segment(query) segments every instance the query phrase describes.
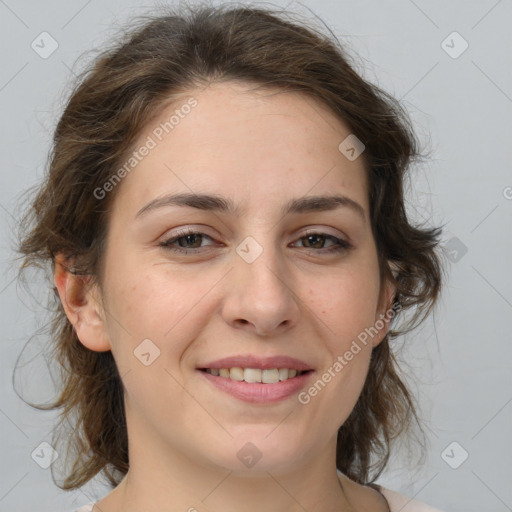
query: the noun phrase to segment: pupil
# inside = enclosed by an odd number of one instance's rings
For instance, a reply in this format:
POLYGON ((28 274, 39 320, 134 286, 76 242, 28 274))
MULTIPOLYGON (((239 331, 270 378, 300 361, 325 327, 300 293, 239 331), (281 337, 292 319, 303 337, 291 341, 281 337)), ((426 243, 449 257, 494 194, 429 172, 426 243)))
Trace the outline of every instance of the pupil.
MULTIPOLYGON (((306 238, 308 238, 308 244, 311 239, 316 239, 314 238, 318 239, 322 238, 321 235, 310 235, 306 238)), ((316 245, 314 242, 313 245, 316 245)))
MULTIPOLYGON (((181 239, 185 241, 185 245, 179 244, 183 247, 184 246, 188 247, 188 243, 186 242, 190 242, 190 237, 193 240, 194 240, 195 237, 199 237, 201 235, 195 234, 188 234, 190 235, 186 235, 181 239)), ((193 241, 192 241, 191 243, 193 244, 193 241)))

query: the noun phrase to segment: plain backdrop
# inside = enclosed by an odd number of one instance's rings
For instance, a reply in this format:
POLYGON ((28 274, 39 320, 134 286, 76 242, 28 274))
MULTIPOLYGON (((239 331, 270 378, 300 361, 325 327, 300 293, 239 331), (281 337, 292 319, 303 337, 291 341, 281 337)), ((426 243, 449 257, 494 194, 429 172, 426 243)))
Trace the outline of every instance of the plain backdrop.
MULTIPOLYGON (((429 438, 428 460, 415 471, 407 466, 405 458, 397 456, 377 482, 445 511, 499 512, 512 511, 512 340, 510 325, 512 314, 512 275, 510 268, 512 249, 512 4, 511 0, 453 1, 396 0, 392 1, 305 0, 266 4, 284 7, 308 17, 320 16, 352 53, 359 54, 358 71, 403 101, 414 122, 421 141, 431 152, 430 160, 416 169, 408 189, 408 212, 413 220, 435 225, 444 224, 443 244, 448 276, 439 306, 421 328, 402 338, 400 355, 414 379, 413 389, 421 406, 429 438)), ((36 280, 29 293, 17 283, 13 251, 21 194, 40 179, 45 167, 52 134, 74 74, 88 63, 87 51, 100 48, 129 17, 146 13, 156 2, 128 0, 38 1, 2 0, 0 4, 0 98, 1 114, 0 225, 2 232, 0 290, 1 353, 0 410, 0 511, 68 512, 103 495, 109 490, 97 479, 78 491, 64 492, 53 484, 50 471, 37 464, 34 455, 50 442, 55 413, 37 411, 22 402, 13 388, 12 372, 20 353, 25 366, 19 378, 25 398, 36 401, 50 400, 54 391, 51 377, 37 352, 45 337, 36 337, 21 355, 26 342, 44 321, 44 302, 48 291, 36 280)))

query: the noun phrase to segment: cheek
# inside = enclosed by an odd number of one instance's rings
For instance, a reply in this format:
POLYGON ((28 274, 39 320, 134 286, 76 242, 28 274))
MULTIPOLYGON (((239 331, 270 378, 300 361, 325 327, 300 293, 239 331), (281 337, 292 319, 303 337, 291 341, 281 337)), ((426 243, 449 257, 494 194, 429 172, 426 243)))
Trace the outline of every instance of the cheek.
POLYGON ((324 285, 317 284, 314 288, 308 282, 307 304, 323 322, 330 333, 330 337, 336 339, 340 343, 354 337, 366 328, 374 324, 378 299, 379 288, 375 285, 378 277, 374 269, 366 267, 358 271, 349 271, 329 276, 324 285))
MULTIPOLYGON (((113 346, 113 352, 119 362, 129 366, 133 363, 133 352, 143 340, 150 339, 165 358, 170 357, 173 361, 180 357, 189 342, 195 338, 208 318, 208 301, 202 300, 217 280, 208 278, 191 280, 189 276, 166 269, 164 265, 155 265, 137 272, 133 268, 141 268, 141 264, 132 267, 126 259, 124 263, 111 267, 108 281, 106 283, 106 297, 108 334, 113 346)), ((166 365, 174 363, 170 361, 164 361, 166 365)))
POLYGON ((368 372, 372 349, 371 329, 374 324, 379 292, 378 280, 379 276, 377 267, 369 264, 353 268, 351 272, 341 273, 332 282, 329 287, 329 293, 317 294, 317 299, 325 312, 323 320, 330 328, 327 348, 331 356, 319 380, 326 383, 329 390, 324 403, 335 407, 337 414, 335 421, 343 423, 355 405, 364 385, 368 372))

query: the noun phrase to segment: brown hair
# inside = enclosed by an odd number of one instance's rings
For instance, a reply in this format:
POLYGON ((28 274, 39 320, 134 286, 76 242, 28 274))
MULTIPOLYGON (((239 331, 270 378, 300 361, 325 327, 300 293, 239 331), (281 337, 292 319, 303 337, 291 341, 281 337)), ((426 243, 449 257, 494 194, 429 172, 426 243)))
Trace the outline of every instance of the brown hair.
MULTIPOLYGON (((299 23, 284 12, 256 8, 224 6, 218 7, 187 7, 136 19, 127 34, 99 55, 92 66, 79 76, 55 131, 48 172, 22 222, 19 247, 22 263, 20 272, 32 266, 54 269, 56 255, 67 255, 71 272, 89 275, 101 283, 101 266, 109 212, 116 190, 99 200, 93 192, 112 177, 149 119, 179 93, 216 81, 236 80, 280 90, 298 91, 324 102, 366 146, 362 156, 368 173, 371 223, 376 242, 382 279, 391 278, 397 286, 394 308, 415 311, 410 323, 400 331, 391 330, 372 353, 368 377, 355 407, 338 432, 336 463, 339 470, 360 484, 376 480, 389 460, 391 442, 402 434, 410 433, 413 418, 425 437, 418 418, 415 399, 399 376, 397 361, 389 345, 389 339, 415 328, 429 314, 440 293, 442 268, 436 251, 441 228, 423 228, 409 224, 404 205, 404 178, 413 161, 421 156, 407 113, 395 99, 357 74, 346 52, 337 41, 307 23, 299 23), (397 276, 392 276, 388 262, 396 264, 397 276)), ((61 367, 62 386, 59 397, 49 406, 34 406, 43 409, 61 409, 59 428, 68 420, 74 425, 66 451, 73 459, 61 489, 78 488, 102 470, 112 486, 117 485, 129 468, 128 448, 122 383, 111 352, 93 352, 81 344, 58 299, 52 305, 53 356, 61 367)))

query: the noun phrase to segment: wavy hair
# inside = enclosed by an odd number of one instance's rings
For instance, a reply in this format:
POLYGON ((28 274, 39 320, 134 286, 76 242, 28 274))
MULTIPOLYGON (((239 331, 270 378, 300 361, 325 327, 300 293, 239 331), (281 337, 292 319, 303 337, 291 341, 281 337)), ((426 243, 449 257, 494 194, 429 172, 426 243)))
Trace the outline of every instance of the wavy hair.
MULTIPOLYGON (((420 158, 419 144, 406 111, 396 99, 358 74, 350 56, 335 37, 283 11, 228 5, 173 8, 134 19, 125 33, 95 57, 94 62, 77 77, 55 130, 46 173, 22 220, 18 249, 21 261, 20 274, 32 267, 54 270, 57 255, 66 255, 70 272, 91 276, 100 283, 109 211, 117 190, 98 200, 93 191, 111 179, 149 120, 169 101, 193 88, 218 81, 235 80, 284 91, 297 91, 323 102, 366 145, 362 157, 368 174, 371 226, 376 243, 382 280, 391 279, 398 289, 393 306, 398 310, 391 327, 407 309, 414 313, 410 322, 400 330, 391 329, 373 350, 366 382, 354 409, 338 431, 336 463, 338 469, 362 485, 375 480, 383 471, 389 459, 391 442, 412 431, 414 421, 425 438, 418 416, 416 401, 400 375, 398 363, 389 340, 414 328, 428 316, 440 293, 442 268, 437 250, 441 228, 413 226, 407 218, 404 199, 404 181, 415 160, 420 158), (392 274, 389 263, 393 261, 396 271, 392 274)), ((101 472, 115 487, 130 468, 122 383, 111 352, 93 352, 82 345, 56 294, 50 301, 52 358, 59 364, 61 382, 56 399, 49 405, 32 405, 41 409, 60 409, 60 421, 55 430, 57 440, 67 434, 67 471, 60 489, 76 489, 101 472), (65 429, 66 421, 74 426, 70 433, 65 429)))

